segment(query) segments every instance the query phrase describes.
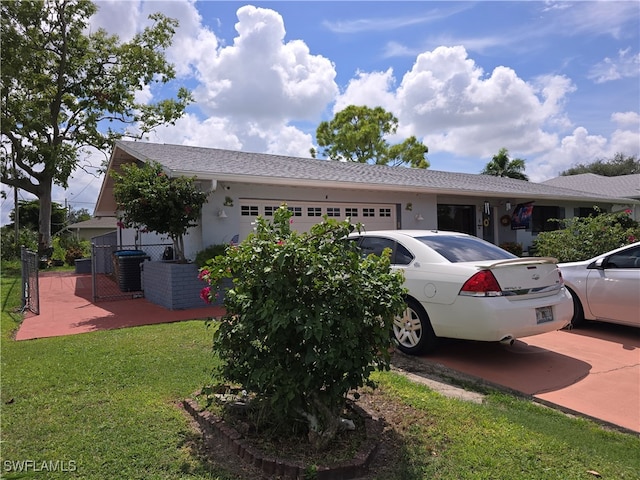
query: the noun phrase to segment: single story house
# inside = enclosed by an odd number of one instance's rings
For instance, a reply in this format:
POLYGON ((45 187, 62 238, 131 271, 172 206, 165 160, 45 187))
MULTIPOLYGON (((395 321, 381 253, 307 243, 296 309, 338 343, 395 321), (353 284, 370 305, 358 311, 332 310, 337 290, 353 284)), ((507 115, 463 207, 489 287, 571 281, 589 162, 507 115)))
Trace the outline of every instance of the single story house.
MULTIPOLYGON (((257 216, 269 217, 284 202, 293 212, 293 229, 307 230, 325 215, 339 219, 350 217, 353 222, 361 222, 367 230, 386 229, 436 229, 462 231, 499 245, 508 242, 519 242, 526 252, 539 232, 556 228, 557 223, 547 222, 548 218, 563 218, 586 214, 596 205, 604 211, 635 205, 639 202, 613 194, 591 193, 549 185, 493 176, 332 161, 188 146, 126 141, 115 141, 107 171, 116 170, 124 163, 157 161, 163 166, 167 175, 195 177, 202 189, 210 192, 199 225, 190 229, 185 239, 185 256, 192 259, 201 250, 211 245, 243 240, 252 230, 252 224, 257 216)), ((113 193, 113 180, 107 172, 101 188, 94 216, 116 218, 118 214, 113 193)), ((125 245, 158 243, 161 239, 154 234, 127 230, 118 232, 119 244, 125 245)))
POLYGON ((117 231, 117 220, 112 214, 107 217, 93 217, 87 220, 74 223, 66 227, 67 230, 73 233, 78 240, 90 240, 95 237, 104 235, 108 233, 117 231))
MULTIPOLYGON (((566 176, 561 176, 542 182, 543 184, 563 188, 571 189, 597 195, 608 196, 617 196, 640 201, 640 174, 633 174, 610 177, 589 173, 566 176)), ((617 211, 625 208, 630 208, 632 212, 632 216, 636 221, 640 221, 640 204, 630 205, 621 205, 613 206, 613 211, 617 211)))

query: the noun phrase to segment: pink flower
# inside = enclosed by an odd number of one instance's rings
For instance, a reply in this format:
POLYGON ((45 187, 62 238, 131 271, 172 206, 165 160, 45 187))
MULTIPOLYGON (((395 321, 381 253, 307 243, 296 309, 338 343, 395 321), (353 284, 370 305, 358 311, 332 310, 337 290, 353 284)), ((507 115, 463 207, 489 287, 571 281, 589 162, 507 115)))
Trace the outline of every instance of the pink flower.
POLYGON ((199 274, 198 277, 199 280, 202 280, 209 275, 210 272, 206 269, 202 269, 199 274))
POLYGON ((200 298, 207 303, 211 303, 210 295, 211 287, 209 287, 207 286, 202 289, 200 293, 200 298))
POLYGON ((120 220, 118 220, 117 223, 117 227, 121 229, 125 228, 125 227, 124 223, 120 220))
POLYGON ((634 235, 630 235, 628 238, 629 243, 635 243, 637 240, 635 236, 634 235))

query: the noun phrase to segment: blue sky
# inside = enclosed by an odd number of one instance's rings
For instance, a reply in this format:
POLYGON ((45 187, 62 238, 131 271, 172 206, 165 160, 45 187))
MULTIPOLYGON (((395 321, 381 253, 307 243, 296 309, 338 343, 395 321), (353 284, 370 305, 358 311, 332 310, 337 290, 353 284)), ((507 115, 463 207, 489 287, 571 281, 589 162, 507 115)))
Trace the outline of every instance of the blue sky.
MULTIPOLYGON (((163 90, 146 90, 145 99, 163 98, 185 85, 193 91, 196 102, 176 125, 159 129, 148 137, 149 141, 205 146, 308 157, 318 123, 350 104, 381 105, 400 119, 398 133, 392 142, 414 135, 429 147, 428 159, 433 170, 478 173, 501 147, 507 148, 512 158, 526 159, 526 172, 532 181, 543 181, 576 164, 611 158, 616 152, 640 156, 640 2, 549 2, 458 2, 342 2, 153 1, 98 1, 99 12, 92 20, 92 28, 102 27, 126 40, 145 25, 147 15, 158 10, 181 21, 168 57, 176 66, 178 78, 163 90)), ((92 211, 102 180, 77 171, 68 190, 55 192, 53 200, 92 211)), ((97 166, 105 157, 98 155, 85 158, 97 166)))

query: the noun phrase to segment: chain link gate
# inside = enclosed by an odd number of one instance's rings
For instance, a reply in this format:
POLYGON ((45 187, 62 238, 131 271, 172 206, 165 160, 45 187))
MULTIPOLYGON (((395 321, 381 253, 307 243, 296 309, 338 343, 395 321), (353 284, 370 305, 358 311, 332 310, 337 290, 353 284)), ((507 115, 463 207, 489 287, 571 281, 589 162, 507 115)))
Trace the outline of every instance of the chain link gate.
POLYGON ((39 284, 38 273, 39 261, 37 252, 32 251, 23 246, 21 246, 21 253, 22 305, 22 311, 28 310, 37 315, 40 315, 39 300, 39 284))

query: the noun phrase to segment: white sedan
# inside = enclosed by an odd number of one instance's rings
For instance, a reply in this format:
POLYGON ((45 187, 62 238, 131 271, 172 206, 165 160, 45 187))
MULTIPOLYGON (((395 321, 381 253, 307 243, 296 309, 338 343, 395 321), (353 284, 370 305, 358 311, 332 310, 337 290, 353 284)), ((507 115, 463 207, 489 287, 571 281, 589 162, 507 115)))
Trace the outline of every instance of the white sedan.
POLYGON ((587 319, 640 327, 640 241, 611 251, 585 261, 559 264, 566 284, 574 300, 575 310, 572 320, 572 326, 578 326, 587 319))
POLYGON ((484 240, 463 233, 425 230, 392 230, 355 233, 350 236, 364 255, 372 254, 381 255, 385 247, 391 250, 392 268, 403 271, 407 290, 407 308, 402 316, 395 319, 393 331, 400 350, 409 354, 425 353, 435 348, 439 337, 484 341, 498 341, 511 345, 516 339, 562 329, 570 323, 573 312, 572 298, 565 287, 555 259, 538 257, 520 258, 484 240))

